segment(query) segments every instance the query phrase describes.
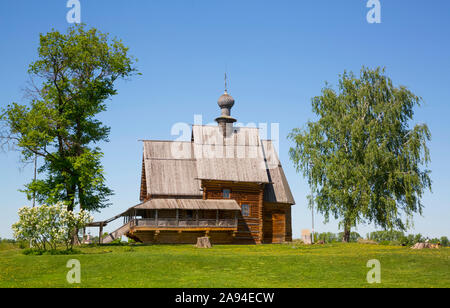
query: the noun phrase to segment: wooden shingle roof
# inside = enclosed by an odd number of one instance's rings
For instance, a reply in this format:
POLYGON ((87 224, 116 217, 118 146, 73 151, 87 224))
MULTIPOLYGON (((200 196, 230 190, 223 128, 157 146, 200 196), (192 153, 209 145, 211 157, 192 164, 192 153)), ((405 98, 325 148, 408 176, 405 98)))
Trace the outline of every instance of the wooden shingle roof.
POLYGON ((195 161, 190 154, 186 156, 176 156, 181 153, 176 149, 186 147, 191 154, 191 142, 157 141, 144 141, 144 165, 147 193, 151 195, 180 196, 197 196, 201 197, 202 193, 200 189, 200 181, 196 180, 197 176, 197 170, 195 161))
POLYGON ((288 183, 282 167, 275 149, 271 140, 263 140, 262 143, 264 152, 266 159, 267 167, 270 183, 265 186, 264 196, 264 200, 268 202, 278 203, 282 203, 295 204, 295 202, 288 183))
POLYGON ((197 210, 240 210, 240 207, 235 200, 214 200, 192 199, 151 199, 147 201, 134 207, 134 209, 174 209, 197 210))
POLYGON ((197 173, 199 179, 244 182, 251 182, 268 183, 269 181, 265 166, 263 154, 259 138, 259 133, 257 128, 244 128, 234 127, 233 132, 230 137, 224 137, 218 126, 207 126, 193 125, 193 139, 194 153, 197 163, 197 173))
POLYGON ((144 165, 146 193, 155 196, 162 196, 173 198, 183 196, 202 197, 201 180, 212 180, 265 183, 266 190, 264 194, 265 201, 269 202, 295 204, 292 195, 281 165, 271 142, 260 140, 258 128, 234 127, 233 132, 229 137, 224 137, 218 126, 208 126, 194 125, 192 132, 192 142, 164 141, 144 141, 144 165))

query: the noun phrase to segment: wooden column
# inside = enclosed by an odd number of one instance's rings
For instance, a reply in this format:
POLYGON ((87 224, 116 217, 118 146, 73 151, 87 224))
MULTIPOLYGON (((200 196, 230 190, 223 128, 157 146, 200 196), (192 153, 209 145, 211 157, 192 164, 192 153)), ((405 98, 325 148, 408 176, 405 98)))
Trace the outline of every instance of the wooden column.
POLYGON ((259 243, 262 243, 264 239, 263 230, 264 230, 263 226, 264 214, 264 207, 263 209, 264 201, 264 184, 263 184, 260 191, 259 198, 258 207, 259 225, 259 243))
POLYGON ((198 227, 199 225, 199 210, 196 210, 196 223, 198 227))
POLYGON ((219 226, 219 210, 216 210, 216 226, 219 226))
POLYGON ((102 244, 102 239, 103 227, 103 223, 100 223, 99 232, 99 244, 102 244))
POLYGON ((158 224, 158 211, 159 210, 155 209, 155 225, 157 228, 158 224))
POLYGON ((179 226, 179 209, 176 209, 176 225, 179 226))

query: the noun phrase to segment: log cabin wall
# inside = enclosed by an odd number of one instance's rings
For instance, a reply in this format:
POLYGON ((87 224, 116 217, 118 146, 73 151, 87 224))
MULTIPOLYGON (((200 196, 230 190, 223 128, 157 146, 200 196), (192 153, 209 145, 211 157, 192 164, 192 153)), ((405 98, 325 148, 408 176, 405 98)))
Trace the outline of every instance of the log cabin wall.
POLYGON ((238 183, 222 181, 202 181, 203 195, 203 199, 224 199, 223 190, 226 189, 230 189, 230 199, 235 199, 240 206, 245 205, 249 206, 249 216, 242 216, 242 213, 239 213, 238 220, 238 230, 234 236, 234 243, 263 243, 263 194, 264 188, 263 184, 251 183, 238 183))
POLYGON ((273 203, 264 202, 263 211, 263 225, 264 243, 277 243, 288 242, 292 241, 291 207, 291 204, 273 203))

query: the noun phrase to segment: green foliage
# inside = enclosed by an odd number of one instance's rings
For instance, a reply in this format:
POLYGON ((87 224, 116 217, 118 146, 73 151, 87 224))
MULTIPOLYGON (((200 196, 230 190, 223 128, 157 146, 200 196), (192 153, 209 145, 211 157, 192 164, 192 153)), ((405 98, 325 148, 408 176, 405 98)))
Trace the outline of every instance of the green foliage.
POLYGON ((14 233, 14 237, 19 241, 29 242, 33 248, 39 251, 55 250, 60 246, 64 245, 67 251, 72 249, 73 244, 74 232, 85 227, 88 223, 92 221, 92 218, 87 211, 81 210, 78 214, 68 210, 66 205, 58 204, 53 206, 44 205, 32 208, 26 207, 19 209, 19 221, 12 226, 14 233))
POLYGON ((128 49, 120 40, 112 39, 94 28, 86 29, 82 24, 69 28, 67 35, 54 30, 40 37, 40 44, 38 50, 38 59, 28 66, 32 87, 27 91, 31 100, 29 105, 11 104, 0 112, 0 121, 4 128, 0 135, 2 144, 20 148, 24 162, 39 157, 43 159, 43 165, 38 169, 41 178, 26 185, 24 191, 30 200, 35 195, 37 202, 51 204, 62 201, 72 210, 78 203, 82 209, 95 210, 108 206, 107 199, 113 192, 105 185, 104 171, 101 162, 103 154, 97 144, 102 141, 107 141, 110 129, 95 117, 99 114, 107 110, 107 99, 116 94, 115 84, 116 80, 126 78, 136 72, 134 66, 135 60, 128 55, 128 49))
MULTIPOLYGON (((315 242, 319 241, 323 241, 325 243, 341 242, 343 238, 344 233, 342 232, 337 234, 330 232, 325 232, 323 233, 316 233, 315 236, 315 242)), ((356 232, 351 232, 350 235, 349 242, 356 242, 362 237, 356 232)))
POLYGON ((340 224, 344 229, 346 240, 350 235, 350 229, 360 223, 374 223, 384 229, 396 229, 404 230, 409 227, 414 213, 422 213, 421 197, 426 189, 431 189, 430 170, 420 168, 430 162, 430 156, 426 143, 432 137, 426 124, 418 124, 410 128, 410 123, 413 119, 414 107, 420 105, 421 99, 403 86, 395 87, 390 79, 384 75, 384 69, 378 68, 374 70, 363 68, 358 79, 353 73, 344 72, 339 81, 338 93, 328 85, 322 90, 322 95, 312 98, 312 108, 317 117, 317 121, 309 121, 304 129, 294 128, 288 137, 296 143, 290 150, 289 154, 298 171, 308 178, 317 210, 324 215, 326 223, 331 215, 336 219, 341 219, 340 224))
POLYGON ((82 254, 81 250, 71 249, 59 250, 53 249, 49 250, 39 249, 33 249, 29 248, 22 251, 23 255, 31 255, 35 256, 42 255, 69 255, 82 254))
POLYGON ((324 243, 329 243, 336 242, 338 241, 338 237, 336 234, 329 232, 325 232, 323 233, 315 234, 315 242, 317 242, 317 240, 322 241, 326 242, 324 243))
POLYGON ((377 231, 367 234, 367 239, 375 241, 380 243, 389 243, 389 245, 393 245, 412 246, 417 243, 422 242, 428 241, 435 244, 439 243, 445 247, 449 246, 448 238, 444 236, 440 238, 436 238, 430 239, 425 238, 420 234, 412 234, 406 235, 401 231, 390 230, 392 231, 377 231))
MULTIPOLYGON (((349 238, 348 238, 347 242, 357 242, 361 237, 359 233, 355 232, 350 232, 349 238)), ((343 241, 345 236, 345 234, 344 232, 340 232, 338 235, 338 239, 339 241, 343 241)))
POLYGON ((391 231, 377 231, 369 233, 367 237, 369 240, 373 240, 378 242, 387 241, 401 241, 405 236, 403 232, 401 231, 397 231, 393 230, 391 231))

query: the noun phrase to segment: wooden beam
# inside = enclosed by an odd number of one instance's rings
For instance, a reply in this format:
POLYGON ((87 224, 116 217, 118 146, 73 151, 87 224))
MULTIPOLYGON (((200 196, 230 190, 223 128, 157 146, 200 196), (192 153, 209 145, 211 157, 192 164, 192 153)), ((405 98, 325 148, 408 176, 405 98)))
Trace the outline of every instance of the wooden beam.
POLYGON ((99 229, 99 244, 102 244, 102 239, 103 227, 103 223, 101 223, 99 229))

